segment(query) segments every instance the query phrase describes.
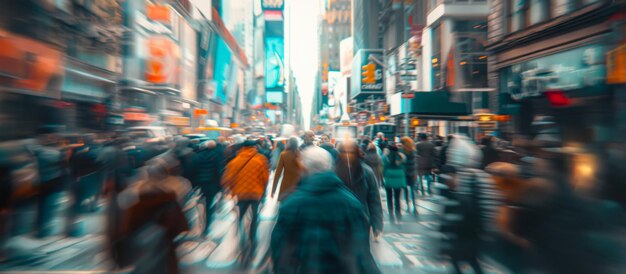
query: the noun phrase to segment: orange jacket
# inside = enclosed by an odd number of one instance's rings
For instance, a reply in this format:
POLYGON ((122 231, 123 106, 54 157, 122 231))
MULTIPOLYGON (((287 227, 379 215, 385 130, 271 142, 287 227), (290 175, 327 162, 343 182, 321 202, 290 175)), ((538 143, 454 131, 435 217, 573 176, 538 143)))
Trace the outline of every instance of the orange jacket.
POLYGON ((225 190, 236 196, 239 201, 250 200, 260 201, 265 191, 269 177, 269 165, 266 157, 259 153, 255 147, 243 147, 235 158, 227 164, 221 183, 225 190))

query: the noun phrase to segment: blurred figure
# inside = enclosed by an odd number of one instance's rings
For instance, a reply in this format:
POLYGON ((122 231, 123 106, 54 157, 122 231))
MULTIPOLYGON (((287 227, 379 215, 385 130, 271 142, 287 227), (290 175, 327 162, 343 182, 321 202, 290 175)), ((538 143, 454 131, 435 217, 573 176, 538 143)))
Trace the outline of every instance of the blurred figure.
POLYGON ((291 196, 281 203, 278 220, 272 234, 271 250, 275 273, 380 273, 378 268, 370 252, 369 239, 369 225, 366 213, 362 205, 354 195, 332 171, 331 158, 330 154, 321 148, 312 147, 303 151, 302 159, 307 174, 296 191, 291 196))
POLYGON ((175 144, 174 153, 177 159, 180 163, 179 167, 180 171, 179 171, 181 176, 188 180, 192 179, 194 175, 192 173, 193 168, 192 166, 193 164, 192 159, 194 155, 194 151, 190 146, 191 141, 188 138, 180 136, 176 136, 174 140, 175 144))
POLYGON ((447 142, 444 143, 441 148, 439 152, 438 163, 438 168, 440 171, 444 168, 443 167, 447 165, 447 152, 448 148, 454 137, 453 135, 448 135, 446 139, 447 139, 447 142))
POLYGON ((237 156, 237 154, 242 147, 245 140, 244 136, 240 134, 237 134, 232 137, 233 141, 232 144, 228 145, 224 151, 224 162, 225 160, 224 166, 237 156))
POLYGON ((370 226, 374 234, 374 238, 378 239, 382 233, 383 227, 383 220, 380 196, 377 185, 377 180, 371 168, 362 161, 360 155, 360 151, 357 144, 349 141, 340 146, 339 153, 339 159, 336 165, 335 170, 336 174, 353 193, 362 204, 368 216, 370 222, 370 226))
POLYGON ((256 141, 257 145, 257 149, 259 152, 261 154, 266 157, 266 158, 268 161, 269 162, 271 158, 271 148, 269 144, 266 139, 262 138, 260 138, 256 141))
POLYGON ((446 206, 442 228, 449 244, 446 251, 451 258, 454 267, 457 273, 462 273, 458 262, 465 261, 471 265, 475 273, 483 273, 477 258, 479 254, 479 249, 481 237, 494 229, 500 196, 489 176, 481 170, 477 169, 480 165, 482 158, 481 151, 464 136, 455 136, 447 152, 449 165, 453 168, 454 172, 447 183, 452 192, 448 197, 449 201, 445 202, 446 206), (461 216, 461 218, 445 218, 452 215, 461 216))
POLYGON ((435 152, 435 147, 433 143, 428 140, 428 136, 424 133, 420 133, 418 136, 419 141, 416 146, 417 153, 418 157, 418 184, 422 195, 425 196, 426 192, 430 195, 432 195, 431 186, 433 179, 432 174, 432 170, 434 167, 436 157, 435 152), (424 189, 426 186, 426 190, 424 189))
POLYGON ((200 150, 192 158, 192 167, 194 176, 192 181, 193 185, 200 188, 206 200, 206 220, 211 221, 211 213, 214 212, 210 208, 216 194, 222 190, 221 185, 221 180, 224 160, 223 158, 224 150, 222 145, 213 140, 210 140, 200 144, 200 150))
POLYGON ((415 200, 416 185, 417 173, 417 164, 416 162, 417 154, 415 150, 415 145, 413 141, 410 137, 402 137, 401 140, 402 151, 401 151, 404 155, 406 160, 404 164, 405 176, 406 176, 407 188, 405 192, 405 198, 407 206, 407 211, 411 211, 411 204, 413 208, 413 214, 418 215, 417 206, 415 200))
MULTIPOLYGON (((249 239, 255 239, 256 225, 259 205, 267 186, 269 175, 269 164, 266 158, 258 152, 254 141, 245 141, 236 157, 230 162, 226 166, 221 183, 223 188, 228 191, 237 198, 240 215, 239 216, 241 222, 247 210, 251 207, 252 213, 252 221, 250 225, 250 235, 249 239)), ((251 246, 249 250, 251 255, 254 250, 254 246, 251 246)))
POLYGON ((190 182, 173 174, 179 163, 171 157, 163 156, 149 161, 145 169, 145 177, 135 182, 120 194, 118 199, 119 221, 116 226, 116 230, 109 234, 114 262, 121 268, 133 266, 133 273, 179 273, 176 245, 174 239, 180 234, 189 229, 189 224, 181 208, 191 188, 190 182))
POLYGON ((338 160, 339 153, 338 152, 334 145, 331 143, 331 139, 329 135, 327 134, 322 134, 321 137, 321 142, 320 147, 324 149, 331 154, 332 157, 335 162, 338 160))
POLYGON ((481 167, 484 170, 489 164, 500 161, 499 152, 496 148, 494 142, 494 137, 492 136, 486 136, 481 139, 481 150, 483 155, 481 167))
POLYGON ((406 176, 404 169, 404 164, 406 160, 404 155, 398 151, 396 146, 390 145, 385 151, 383 159, 383 170, 384 184, 387 196, 387 203, 390 221, 393 222, 401 218, 400 195, 401 191, 407 187, 406 176))
POLYGON ((314 145, 315 135, 315 134, 313 131, 309 130, 305 132, 303 138, 303 143, 300 147, 299 149, 302 150, 314 145))
POLYGON ((71 204, 68 216, 68 225, 67 234, 70 236, 81 236, 75 223, 75 219, 81 212, 90 211, 92 212, 97 210, 98 200, 105 181, 104 164, 101 160, 101 148, 95 144, 94 135, 88 134, 83 137, 84 146, 77 149, 71 159, 71 163, 73 176, 72 189, 73 198, 71 204), (86 209, 83 205, 84 202, 88 202, 88 206, 86 209))
POLYGON ((36 236, 39 238, 50 236, 52 229, 52 220, 54 208, 54 201, 57 194, 64 190, 65 184, 67 177, 66 168, 68 164, 67 157, 58 146, 60 138, 57 134, 59 128, 54 126, 45 126, 40 129, 37 144, 29 148, 36 157, 39 170, 40 181, 39 194, 37 198, 36 236))
POLYGON ((270 160, 270 166, 271 170, 275 170, 278 163, 278 161, 280 158, 281 153, 283 152, 285 148, 285 144, 281 141, 277 141, 272 153, 270 160))
POLYGON ((374 143, 369 142, 365 150, 364 157, 364 161, 373 171, 376 178, 378 187, 382 186, 384 180, 383 177, 383 163, 381 158, 378 153, 378 149, 374 143))
POLYGON ((301 163, 300 152, 298 148, 298 139, 295 137, 291 137, 288 141, 288 145, 285 151, 280 154, 274 177, 272 190, 275 192, 277 189, 279 180, 282 175, 282 182, 281 180, 278 200, 282 201, 294 191, 298 182, 303 172, 303 168, 301 163))

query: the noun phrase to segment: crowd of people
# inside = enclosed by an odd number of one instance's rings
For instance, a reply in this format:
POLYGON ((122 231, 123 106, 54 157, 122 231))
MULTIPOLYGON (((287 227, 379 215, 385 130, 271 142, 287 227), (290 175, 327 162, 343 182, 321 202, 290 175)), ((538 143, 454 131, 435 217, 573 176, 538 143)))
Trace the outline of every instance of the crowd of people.
MULTIPOLYGON (((101 198, 108 200, 106 231, 111 257, 118 267, 136 266, 147 271, 179 272, 175 249, 181 234, 199 230, 198 238, 208 235, 210 226, 189 218, 189 196, 201 192, 206 222, 210 222, 215 212, 214 200, 229 195, 236 199, 240 221, 251 211, 249 240, 244 257, 254 255, 259 209, 267 197, 276 198, 281 205, 271 239, 271 256, 274 273, 380 273, 370 251, 370 241, 379 241, 384 230, 381 190, 386 194, 389 223, 393 225, 401 221, 404 213, 419 216, 419 197, 437 200, 444 206, 440 227, 443 238, 441 254, 450 258, 457 273, 462 273, 459 262, 467 261, 477 274, 482 272, 478 259, 480 253, 502 249, 513 266, 522 270, 536 266, 560 273, 579 273, 583 269, 594 269, 599 262, 613 261, 622 254, 598 255, 593 245, 599 242, 611 247, 611 215, 618 211, 608 203, 591 203, 576 196, 558 174, 563 164, 559 155, 541 150, 545 144, 514 147, 491 136, 484 137, 478 145, 462 135, 451 135, 444 138, 420 133, 416 142, 408 136, 387 139, 381 132, 372 140, 366 137, 354 140, 333 140, 329 134, 322 134, 317 142, 313 131, 287 138, 247 137, 239 134, 226 138, 221 137, 193 145, 188 138, 176 136, 166 151, 152 152, 123 134, 98 139, 93 135, 83 135, 81 145, 70 145, 54 129, 44 128, 36 141, 0 151, 14 151, 0 156, 1 201, 0 244, 24 230, 24 224, 13 221, 13 217, 23 206, 36 204, 37 214, 33 233, 37 237, 51 236, 52 198, 65 191, 71 196, 65 232, 69 237, 80 235, 76 220, 78 215, 97 210, 101 198), (589 219, 592 215, 595 222, 578 222, 576 218, 589 219), (586 261, 569 261, 584 256, 586 261), (562 231, 567 231, 567 239, 563 239, 562 231), (591 240, 590 234, 602 237, 591 240), (147 247, 145 239, 153 239, 147 247)), ((1 253, 0 259, 9 255, 1 253)))

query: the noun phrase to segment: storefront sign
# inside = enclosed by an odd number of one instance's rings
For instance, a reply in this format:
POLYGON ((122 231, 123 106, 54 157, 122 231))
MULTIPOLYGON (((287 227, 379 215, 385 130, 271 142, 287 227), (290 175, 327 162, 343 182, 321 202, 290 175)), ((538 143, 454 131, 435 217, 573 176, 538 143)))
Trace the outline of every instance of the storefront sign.
POLYGON ((63 76, 63 54, 59 51, 45 44, 32 39, 10 33, 0 29, 0 87, 20 91, 35 93, 44 96, 58 98, 63 76))
MULTIPOLYGON (((341 76, 350 77, 352 72, 352 63, 354 55, 353 50, 354 46, 352 37, 350 37, 345 39, 340 42, 340 68, 341 76)), ((326 68, 327 70, 327 65, 326 68)))
POLYGON ((607 83, 612 84, 626 84, 626 43, 622 43, 622 45, 611 51, 607 52, 606 58, 607 64, 607 83))
POLYGON ((545 91, 554 90, 560 90, 564 91, 582 89, 594 89, 601 88, 605 85, 606 71, 604 52, 603 47, 595 45, 583 47, 530 61, 522 64, 517 64, 505 69, 503 73, 503 77, 506 81, 503 89, 508 91, 514 99, 519 99, 542 95, 545 91))
POLYGON ((165 122, 168 124, 181 127, 185 127, 190 126, 190 118, 186 117, 172 116, 166 116, 165 118, 165 122))

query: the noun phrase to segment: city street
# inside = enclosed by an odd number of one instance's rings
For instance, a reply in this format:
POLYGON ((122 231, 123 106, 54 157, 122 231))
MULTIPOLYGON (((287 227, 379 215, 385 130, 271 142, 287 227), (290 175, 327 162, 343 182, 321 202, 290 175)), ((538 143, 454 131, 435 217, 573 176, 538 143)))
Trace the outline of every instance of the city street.
MULTIPOLYGON (((63 224, 62 218, 58 217, 54 219, 56 236, 40 239, 24 235, 12 238, 9 245, 14 247, 9 249, 10 260, 0 263, 0 273, 113 273, 112 265, 105 250, 105 240, 103 235, 104 221, 104 204, 101 204, 100 210, 96 213, 88 214, 80 219, 86 235, 80 237, 70 238, 60 236, 63 224)), ((372 254, 383 272, 387 274, 420 273, 452 273, 453 269, 450 263, 446 260, 437 256, 439 234, 437 230, 438 224, 437 205, 431 202, 432 198, 419 199, 418 204, 419 216, 404 214, 401 221, 395 225, 389 222, 386 206, 384 191, 381 191, 383 207, 385 214, 385 231, 380 242, 372 244, 372 254)), ((181 261, 181 268, 184 273, 250 273, 254 271, 239 268, 217 269, 208 268, 202 259, 197 258, 207 257, 215 246, 208 242, 199 243, 193 254, 187 254, 187 258, 196 258, 198 262, 190 264, 181 261)), ((510 273, 500 265, 487 258, 483 258, 481 262, 485 273, 510 273)), ((62 196, 59 200, 60 206, 57 214, 62 211, 67 200, 62 196)), ((465 265, 467 273, 471 273, 470 267, 465 265)))

